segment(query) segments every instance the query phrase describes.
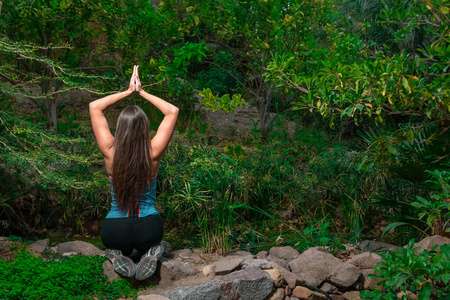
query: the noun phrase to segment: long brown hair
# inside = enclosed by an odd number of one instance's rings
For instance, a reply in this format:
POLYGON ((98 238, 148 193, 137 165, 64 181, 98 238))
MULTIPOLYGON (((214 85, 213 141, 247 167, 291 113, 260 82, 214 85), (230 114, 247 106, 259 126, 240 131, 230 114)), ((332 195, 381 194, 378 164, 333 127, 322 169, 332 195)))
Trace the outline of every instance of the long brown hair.
POLYGON ((152 178, 152 164, 150 152, 151 150, 149 132, 149 121, 142 109, 137 106, 129 106, 122 111, 118 119, 116 129, 114 141, 113 176, 113 189, 117 199, 119 207, 124 210, 127 210, 130 214, 137 211, 139 195, 145 192, 145 188, 152 178))

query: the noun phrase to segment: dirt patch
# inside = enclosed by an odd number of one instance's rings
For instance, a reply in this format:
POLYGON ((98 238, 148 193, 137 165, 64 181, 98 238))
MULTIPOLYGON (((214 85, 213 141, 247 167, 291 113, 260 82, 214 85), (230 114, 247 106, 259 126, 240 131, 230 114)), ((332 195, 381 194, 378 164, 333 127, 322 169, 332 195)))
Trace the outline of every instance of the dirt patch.
POLYGON ((22 244, 18 242, 4 239, 5 240, 0 240, 0 260, 7 262, 13 261, 16 253, 19 248, 22 247, 22 244))

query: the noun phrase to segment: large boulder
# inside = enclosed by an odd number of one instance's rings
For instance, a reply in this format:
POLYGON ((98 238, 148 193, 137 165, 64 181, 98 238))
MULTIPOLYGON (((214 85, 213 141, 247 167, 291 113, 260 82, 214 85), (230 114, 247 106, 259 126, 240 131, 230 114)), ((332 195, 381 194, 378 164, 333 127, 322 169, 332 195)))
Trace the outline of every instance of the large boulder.
POLYGON ((165 258, 164 257, 159 258, 158 267, 155 273, 156 276, 160 278, 160 284, 165 285, 169 285, 173 281, 175 281, 185 277, 193 275, 197 273, 197 271, 193 264, 188 262, 183 262, 179 260, 165 258))
POLYGON ((73 252, 87 256, 92 256, 97 255, 104 256, 104 251, 89 243, 82 241, 69 241, 71 242, 66 242, 56 245, 56 250, 59 254, 64 255, 64 253, 69 253, 73 252))
POLYGON ((305 283, 314 286, 319 286, 326 280, 336 286, 344 288, 347 288, 353 285, 362 274, 358 268, 351 264, 343 262, 339 259, 330 254, 313 249, 309 249, 304 252, 296 259, 289 263, 292 272, 298 275, 305 280, 305 283))
POLYGON ((269 274, 255 267, 250 267, 245 270, 234 272, 204 284, 183 287, 161 293, 161 295, 173 300, 210 300, 227 299, 231 300, 240 299, 265 300, 271 293, 273 288, 273 282, 269 274))

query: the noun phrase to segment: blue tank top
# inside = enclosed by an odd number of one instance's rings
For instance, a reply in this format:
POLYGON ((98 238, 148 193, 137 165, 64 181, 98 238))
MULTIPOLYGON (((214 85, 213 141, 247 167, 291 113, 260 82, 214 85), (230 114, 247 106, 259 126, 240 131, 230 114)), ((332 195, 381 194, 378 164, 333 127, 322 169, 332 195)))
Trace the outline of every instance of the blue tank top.
MULTIPOLYGON (((152 177, 151 186, 146 185, 144 194, 140 197, 138 201, 138 205, 139 205, 137 214, 134 216, 139 217, 145 217, 150 215, 154 215, 159 214, 155 206, 156 194, 156 187, 157 181, 156 177, 152 177)), ((115 194, 113 190, 112 179, 110 177, 111 189, 112 201, 111 205, 111 209, 105 218, 125 218, 130 217, 127 210, 123 210, 119 207, 117 199, 115 194)))

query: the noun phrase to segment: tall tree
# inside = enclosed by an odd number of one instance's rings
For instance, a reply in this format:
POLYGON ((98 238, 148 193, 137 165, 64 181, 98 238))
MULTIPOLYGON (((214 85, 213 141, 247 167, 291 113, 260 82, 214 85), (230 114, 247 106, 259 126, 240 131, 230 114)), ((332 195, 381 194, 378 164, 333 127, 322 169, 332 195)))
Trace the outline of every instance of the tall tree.
POLYGON ((163 2, 160 8, 163 12, 172 12, 172 15, 166 14, 180 24, 179 31, 183 33, 186 40, 195 41, 205 41, 210 54, 206 61, 210 68, 220 69, 233 78, 240 92, 255 105, 258 110, 263 137, 267 137, 269 128, 276 116, 269 113, 276 112, 276 108, 281 111, 290 107, 289 97, 271 83, 266 80, 265 73, 273 53, 292 53, 301 59, 303 53, 309 51, 307 41, 318 39, 327 25, 330 21, 332 5, 331 1, 315 1, 308 3, 287 0, 279 1, 263 1, 259 0, 241 1, 230 0, 199 2, 189 0, 179 1, 170 0, 163 2))
MULTIPOLYGON (((75 1, 69 0, 65 1, 47 0, 21 0, 5 2, 0 17, 0 28, 3 37, 17 44, 21 44, 35 52, 42 57, 42 60, 36 59, 31 60, 12 54, 3 62, 10 65, 15 64, 17 71, 35 75, 33 82, 40 86, 40 93, 31 97, 42 109, 51 129, 57 132, 57 114, 58 94, 73 87, 62 79, 58 71, 54 68, 49 68, 43 61, 48 60, 70 64, 74 64, 74 49, 88 51, 87 42, 91 34, 89 21, 97 8, 94 1, 75 1)), ((19 80, 16 84, 25 84, 19 80)))

